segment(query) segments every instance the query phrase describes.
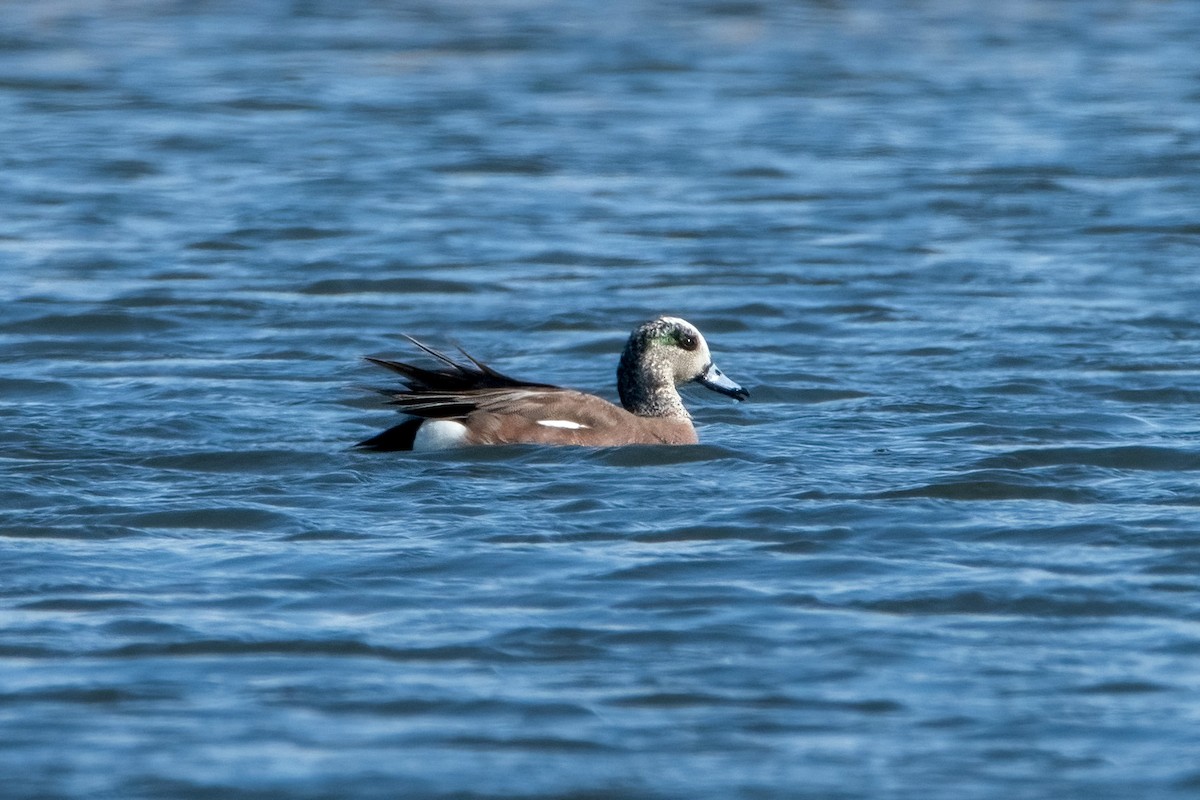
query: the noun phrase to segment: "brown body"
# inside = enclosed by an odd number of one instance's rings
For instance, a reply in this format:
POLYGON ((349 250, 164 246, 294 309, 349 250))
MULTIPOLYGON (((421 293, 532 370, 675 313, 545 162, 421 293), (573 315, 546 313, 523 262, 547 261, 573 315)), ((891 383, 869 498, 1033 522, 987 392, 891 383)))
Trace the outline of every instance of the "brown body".
POLYGON ((479 407, 462 420, 468 431, 465 443, 476 445, 521 443, 614 446, 634 444, 696 444, 698 438, 690 418, 652 417, 638 416, 597 396, 566 389, 557 389, 523 393, 518 402, 507 402, 504 390, 480 392, 479 407), (557 421, 572 422, 583 427, 570 428, 544 424, 557 421))

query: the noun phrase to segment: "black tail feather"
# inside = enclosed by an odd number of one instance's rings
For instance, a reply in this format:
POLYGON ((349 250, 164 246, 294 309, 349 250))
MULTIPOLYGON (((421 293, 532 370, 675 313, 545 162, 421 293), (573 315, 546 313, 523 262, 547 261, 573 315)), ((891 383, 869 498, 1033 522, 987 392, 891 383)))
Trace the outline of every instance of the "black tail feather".
POLYGON ((379 452, 408 451, 412 450, 417 430, 424 421, 420 418, 410 418, 401 423, 391 427, 372 437, 356 444, 357 448, 379 452))

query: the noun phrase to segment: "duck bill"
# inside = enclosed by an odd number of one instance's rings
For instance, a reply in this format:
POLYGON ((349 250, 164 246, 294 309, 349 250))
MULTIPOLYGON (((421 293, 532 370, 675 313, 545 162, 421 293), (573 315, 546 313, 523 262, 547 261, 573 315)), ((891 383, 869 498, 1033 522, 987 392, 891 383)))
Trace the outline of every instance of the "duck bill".
POLYGON ((738 384, 727 377, 712 363, 694 380, 708 389, 729 396, 741 402, 749 397, 749 392, 738 384))

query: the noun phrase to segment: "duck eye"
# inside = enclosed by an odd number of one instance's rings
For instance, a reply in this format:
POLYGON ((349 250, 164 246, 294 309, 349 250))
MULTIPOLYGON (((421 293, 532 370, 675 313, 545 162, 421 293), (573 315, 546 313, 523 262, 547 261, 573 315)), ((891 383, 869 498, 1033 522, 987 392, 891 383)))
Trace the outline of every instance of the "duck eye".
POLYGON ((680 347, 686 351, 695 351, 698 346, 698 341, 696 337, 686 333, 680 333, 678 339, 678 343, 680 347))

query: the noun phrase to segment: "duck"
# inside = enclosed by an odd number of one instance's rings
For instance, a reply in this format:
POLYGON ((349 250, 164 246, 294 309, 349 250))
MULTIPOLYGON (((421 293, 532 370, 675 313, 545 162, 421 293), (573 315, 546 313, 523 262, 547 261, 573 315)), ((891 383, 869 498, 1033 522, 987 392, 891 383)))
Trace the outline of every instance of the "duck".
POLYGON ((527 382, 504 375, 459 348, 465 363, 410 337, 404 337, 415 347, 440 363, 440 368, 430 369, 402 362, 370 357, 366 361, 401 375, 405 388, 380 390, 408 419, 356 444, 357 449, 371 451, 433 451, 472 446, 518 444, 612 447, 641 444, 679 445, 698 444, 698 436, 677 388, 691 382, 743 402, 750 393, 715 367, 707 341, 694 325, 676 316, 659 316, 636 326, 626 342, 617 367, 619 406, 597 395, 544 383, 527 382))

